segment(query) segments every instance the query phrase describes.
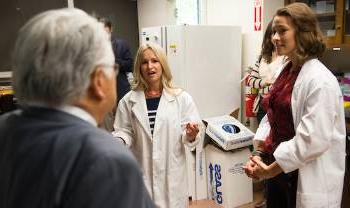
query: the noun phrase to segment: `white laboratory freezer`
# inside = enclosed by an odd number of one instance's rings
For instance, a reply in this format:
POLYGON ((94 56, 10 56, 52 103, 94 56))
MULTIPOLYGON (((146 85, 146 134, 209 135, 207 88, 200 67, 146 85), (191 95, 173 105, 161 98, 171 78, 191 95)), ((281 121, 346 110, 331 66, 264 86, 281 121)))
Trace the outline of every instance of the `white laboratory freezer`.
POLYGON ((241 64, 242 42, 241 28, 237 26, 219 26, 197 25, 195 26, 185 25, 179 26, 164 26, 143 28, 141 34, 141 39, 142 43, 149 41, 154 42, 160 45, 165 49, 173 76, 174 85, 184 89, 191 94, 198 108, 201 117, 204 118, 230 114, 233 110, 241 107, 241 64))

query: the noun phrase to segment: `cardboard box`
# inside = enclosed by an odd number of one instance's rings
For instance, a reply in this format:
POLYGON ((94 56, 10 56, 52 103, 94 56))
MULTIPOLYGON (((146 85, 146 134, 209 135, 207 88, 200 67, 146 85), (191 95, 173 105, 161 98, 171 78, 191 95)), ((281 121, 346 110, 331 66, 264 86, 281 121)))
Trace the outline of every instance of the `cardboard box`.
POLYGON ((224 116, 214 117, 212 118, 204 119, 205 122, 207 122, 206 134, 211 137, 211 139, 215 141, 219 146, 225 150, 230 150, 247 146, 252 145, 252 138, 254 137, 254 133, 252 132, 246 127, 237 120, 230 116, 226 115, 224 116))
POLYGON ((226 208, 231 208, 235 207, 252 202, 253 200, 253 188, 252 179, 246 176, 243 167, 246 163, 250 155, 250 152, 248 148, 238 149, 234 151, 224 151, 215 146, 210 144, 206 146, 205 150, 206 154, 207 167, 208 185, 208 191, 209 199, 213 199, 217 204, 221 205, 226 208))

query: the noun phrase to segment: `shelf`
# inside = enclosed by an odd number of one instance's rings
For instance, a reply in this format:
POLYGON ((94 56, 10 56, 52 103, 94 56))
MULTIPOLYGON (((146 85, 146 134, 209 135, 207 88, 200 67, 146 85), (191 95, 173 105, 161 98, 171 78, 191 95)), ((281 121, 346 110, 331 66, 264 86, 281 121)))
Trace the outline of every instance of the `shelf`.
POLYGON ((328 12, 324 13, 316 13, 316 16, 319 17, 335 17, 336 15, 336 13, 334 12, 328 12))
POLYGON ((303 2, 310 6, 310 8, 314 11, 317 18, 320 24, 321 28, 326 34, 328 30, 334 30, 334 35, 329 33, 329 36, 325 36, 325 41, 328 47, 335 45, 341 44, 350 45, 350 36, 349 32, 350 14, 349 0, 284 0, 285 4, 286 5, 290 3, 297 2, 303 2))
POLYGON ((6 78, 4 79, 8 78, 11 78, 12 76, 12 72, 10 71, 3 71, 5 72, 0 72, 0 78, 6 78))
POLYGON ((11 84, 12 72, 8 71, 4 72, 0 72, 0 86, 7 86, 11 84))

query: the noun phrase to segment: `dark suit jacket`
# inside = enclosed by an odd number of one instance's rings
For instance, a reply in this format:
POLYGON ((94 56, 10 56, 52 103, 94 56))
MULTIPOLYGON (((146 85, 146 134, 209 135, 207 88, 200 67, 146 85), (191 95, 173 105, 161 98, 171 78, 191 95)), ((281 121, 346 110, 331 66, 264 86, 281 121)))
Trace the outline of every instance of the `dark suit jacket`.
POLYGON ((127 73, 132 71, 133 64, 133 60, 128 43, 124 40, 120 39, 115 39, 113 40, 112 41, 112 46, 116 60, 116 63, 119 64, 119 73, 117 79, 117 83, 118 101, 128 92, 130 91, 130 85, 127 78, 127 73))
POLYGON ((69 208, 112 208, 120 207, 125 208, 150 207, 154 206, 150 199, 143 182, 142 175, 136 161, 128 150, 110 135, 87 122, 77 117, 57 110, 40 108, 29 108, 25 110, 19 110, 0 116, 0 208, 7 208, 69 208))

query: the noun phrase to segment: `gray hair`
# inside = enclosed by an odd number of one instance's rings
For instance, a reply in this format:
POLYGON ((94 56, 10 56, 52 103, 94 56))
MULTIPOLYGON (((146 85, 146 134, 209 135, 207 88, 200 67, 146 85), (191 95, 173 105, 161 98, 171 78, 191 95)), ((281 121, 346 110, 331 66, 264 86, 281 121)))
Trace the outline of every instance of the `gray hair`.
MULTIPOLYGON (((101 23, 81 10, 77 9, 66 9, 50 10, 37 15, 28 21, 21 29, 15 45, 14 54, 13 84, 16 96, 21 105, 42 105, 54 107, 72 103, 85 95, 90 84, 91 75, 98 65, 103 65, 112 66, 114 63, 114 57, 109 38, 101 23)), ((113 67, 102 67, 106 75, 112 77, 113 67)))

